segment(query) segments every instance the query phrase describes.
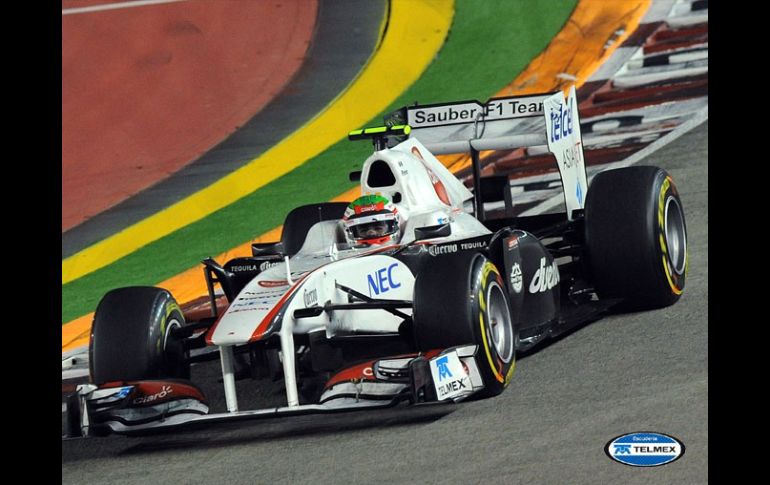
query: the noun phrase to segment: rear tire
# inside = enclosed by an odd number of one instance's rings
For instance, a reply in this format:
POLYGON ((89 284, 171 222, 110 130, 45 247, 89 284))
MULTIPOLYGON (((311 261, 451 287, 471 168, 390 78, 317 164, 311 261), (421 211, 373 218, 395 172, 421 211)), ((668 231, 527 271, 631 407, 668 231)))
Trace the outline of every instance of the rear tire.
POLYGON ((683 207, 673 180, 665 170, 650 166, 637 166, 601 172, 595 176, 588 190, 585 207, 585 230, 587 254, 597 292, 601 298, 624 298, 624 308, 638 310, 665 307, 677 302, 684 290, 687 268, 686 228, 683 207))
POLYGON ((186 324, 178 304, 167 290, 154 287, 128 287, 110 291, 102 299, 97 308, 93 322, 89 347, 89 363, 92 382, 98 384, 114 381, 121 381, 189 377, 189 365, 182 341, 172 336, 171 329, 186 324))
POLYGON ((477 394, 478 398, 499 395, 509 383, 515 366, 515 349, 518 342, 512 320, 507 290, 496 266, 482 254, 460 253, 456 255, 437 258, 430 269, 418 275, 415 284, 413 317, 415 339, 418 350, 423 351, 473 344, 479 345, 476 358, 486 388, 477 394))

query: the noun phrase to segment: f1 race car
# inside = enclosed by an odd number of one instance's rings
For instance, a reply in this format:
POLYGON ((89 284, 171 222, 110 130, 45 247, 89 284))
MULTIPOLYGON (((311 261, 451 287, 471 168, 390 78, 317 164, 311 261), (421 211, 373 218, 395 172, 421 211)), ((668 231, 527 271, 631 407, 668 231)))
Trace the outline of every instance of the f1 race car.
POLYGON ((407 107, 386 116, 385 126, 351 131, 350 140, 371 139, 375 151, 352 176, 372 207, 384 201, 394 209, 382 211, 399 231, 370 245, 351 237, 352 221, 368 214, 346 203, 320 203, 295 208, 286 217, 280 242, 252 245, 252 255, 219 263, 210 258, 202 262, 209 293, 204 307, 182 309, 167 290, 154 287, 126 287, 107 292, 95 311, 89 348, 90 383, 80 385, 67 404, 70 436, 144 433, 221 421, 385 407, 404 402, 415 405, 496 396, 511 383, 517 353, 599 317, 611 309, 653 309, 675 304, 684 290, 687 268, 685 213, 672 178, 660 167, 638 166, 600 172, 588 187, 574 86, 566 97, 561 93, 407 107), (488 218, 484 202, 511 200, 508 178, 481 177, 480 151, 522 148, 552 152, 556 160, 564 192, 564 211, 530 216, 488 218), (283 380, 287 404, 267 409, 241 410, 235 379, 269 374, 283 380), (210 413, 207 397, 191 379, 191 363, 219 358, 227 412, 210 413), (436 154, 471 152, 472 192, 437 159, 436 154))

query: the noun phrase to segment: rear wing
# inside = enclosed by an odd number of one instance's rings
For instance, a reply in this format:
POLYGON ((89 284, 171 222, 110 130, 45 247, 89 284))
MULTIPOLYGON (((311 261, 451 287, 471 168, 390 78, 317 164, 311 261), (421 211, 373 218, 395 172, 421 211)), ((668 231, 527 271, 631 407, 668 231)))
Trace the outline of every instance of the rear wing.
MULTIPOLYGON (((553 153, 556 159, 562 182, 568 219, 573 219, 573 211, 584 208, 587 181, 575 88, 571 86, 566 100, 561 92, 521 96, 493 98, 483 104, 476 101, 469 101, 406 107, 390 115, 386 121, 391 124, 399 119, 411 128, 406 134, 411 138, 417 138, 432 154, 470 153, 472 158, 475 194, 480 194, 481 176, 479 152, 485 150, 507 150, 526 147, 542 147, 553 153)), ((484 217, 483 203, 478 195, 475 199, 475 212, 481 221, 484 217)))

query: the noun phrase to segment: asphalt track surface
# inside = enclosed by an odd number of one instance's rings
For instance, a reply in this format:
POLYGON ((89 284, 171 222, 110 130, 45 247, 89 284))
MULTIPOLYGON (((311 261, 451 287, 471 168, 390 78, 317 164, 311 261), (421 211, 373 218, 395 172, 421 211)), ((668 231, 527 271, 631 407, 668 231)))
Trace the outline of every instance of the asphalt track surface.
MULTIPOLYGON (((185 433, 137 438, 117 437, 62 441, 62 483, 146 483, 148 479, 156 482, 213 483, 482 483, 708 483, 708 121, 640 162, 665 167, 673 176, 684 204, 688 228, 689 272, 685 292, 678 304, 663 310, 610 316, 586 326, 520 359, 511 385, 501 396, 483 401, 416 408, 248 422, 185 433), (685 455, 674 463, 654 468, 634 468, 611 461, 602 450, 611 438, 634 431, 655 431, 673 435, 686 445, 685 455)), ((263 402, 280 400, 282 392, 275 386, 257 393, 263 402)), ((216 374, 216 367, 192 371, 216 374)), ((211 400, 221 407, 221 392, 211 400)), ((239 381, 239 393, 249 381, 239 381)))

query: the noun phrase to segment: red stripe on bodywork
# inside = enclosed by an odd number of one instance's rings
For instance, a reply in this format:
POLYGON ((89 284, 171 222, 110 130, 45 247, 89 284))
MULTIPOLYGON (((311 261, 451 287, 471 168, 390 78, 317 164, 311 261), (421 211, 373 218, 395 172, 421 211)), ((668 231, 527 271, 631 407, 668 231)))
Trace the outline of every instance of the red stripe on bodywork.
POLYGON ((327 382, 324 388, 327 389, 341 382, 345 382, 360 379, 370 381, 375 381, 372 366, 378 359, 369 361, 365 362, 343 370, 331 377, 327 382), (366 374, 364 372, 368 368, 370 373, 366 374))
POLYGON ((214 345, 211 339, 214 333, 214 332, 221 320, 224 316, 226 312, 223 312, 217 319, 215 322, 210 328, 206 335, 205 340, 208 345, 214 345))
POLYGON ((439 355, 444 349, 436 349, 422 353, 401 354, 401 355, 383 357, 352 366, 341 371, 330 378, 325 385, 324 390, 328 389, 341 382, 347 382, 353 380, 377 381, 373 372, 373 366, 375 362, 382 360, 413 358, 417 357, 421 355, 427 359, 431 359, 439 355), (368 373, 364 373, 366 369, 370 369, 368 373))
POLYGON ((316 270, 312 270, 301 277, 295 283, 274 306, 270 312, 266 315, 250 337, 249 342, 252 342, 260 339, 264 334, 269 326, 271 321, 278 313, 301 285, 305 278, 316 270))
MULTIPOLYGON (((134 399, 141 397, 151 396, 162 391, 165 385, 171 389, 167 396, 168 398, 184 396, 187 397, 192 397, 202 402, 206 402, 206 398, 199 389, 191 385, 168 381, 138 381, 132 383, 139 394, 133 396, 134 399)), ((160 399, 153 403, 162 402, 160 399)))

